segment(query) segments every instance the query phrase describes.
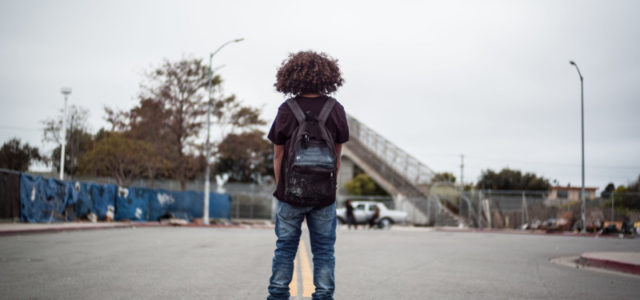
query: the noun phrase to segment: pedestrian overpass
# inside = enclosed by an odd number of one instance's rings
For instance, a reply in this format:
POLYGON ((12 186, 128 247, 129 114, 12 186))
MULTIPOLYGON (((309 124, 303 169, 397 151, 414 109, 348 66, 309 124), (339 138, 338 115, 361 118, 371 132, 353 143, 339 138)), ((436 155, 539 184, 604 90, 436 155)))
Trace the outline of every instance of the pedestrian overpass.
POLYGON ((354 164, 358 166, 391 195, 396 209, 407 211, 410 223, 441 226, 453 226, 466 225, 465 221, 441 203, 437 196, 430 193, 435 172, 415 158, 352 116, 347 116, 350 132, 350 140, 343 146, 341 168, 339 176, 339 186, 341 187, 353 177, 354 164))

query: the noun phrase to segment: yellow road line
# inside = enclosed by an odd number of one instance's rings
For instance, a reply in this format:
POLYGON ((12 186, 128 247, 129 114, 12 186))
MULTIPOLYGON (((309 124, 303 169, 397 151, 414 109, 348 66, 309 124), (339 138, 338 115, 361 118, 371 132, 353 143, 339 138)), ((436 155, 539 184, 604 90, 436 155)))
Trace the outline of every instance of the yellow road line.
POLYGON ((309 261, 305 245, 301 239, 298 253, 300 254, 300 261, 302 280, 302 287, 303 297, 311 297, 313 292, 315 291, 315 287, 313 281, 313 273, 311 267, 310 261, 309 261))
POLYGON ((297 254, 294 260, 294 271, 292 276, 292 280, 289 285, 291 298, 297 297, 299 292, 299 286, 303 297, 311 297, 313 292, 315 291, 315 287, 313 283, 313 274, 310 261, 307 253, 306 246, 301 238, 298 249, 297 254), (300 283, 298 283, 299 271, 302 276, 301 277, 300 283))
POLYGON ((290 294, 292 298, 297 297, 298 293, 298 257, 297 255, 294 259, 294 270, 293 274, 292 279, 289 286, 290 290, 290 294))

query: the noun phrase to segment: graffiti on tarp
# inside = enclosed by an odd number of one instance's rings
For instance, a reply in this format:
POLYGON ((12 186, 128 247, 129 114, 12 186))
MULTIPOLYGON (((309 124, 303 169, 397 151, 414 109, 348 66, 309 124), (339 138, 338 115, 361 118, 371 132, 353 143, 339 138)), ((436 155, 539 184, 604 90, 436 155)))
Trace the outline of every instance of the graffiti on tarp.
POLYGON ((175 202, 175 198, 169 194, 168 193, 160 192, 157 195, 157 199, 160 204, 161 205, 163 206, 174 203, 175 202))

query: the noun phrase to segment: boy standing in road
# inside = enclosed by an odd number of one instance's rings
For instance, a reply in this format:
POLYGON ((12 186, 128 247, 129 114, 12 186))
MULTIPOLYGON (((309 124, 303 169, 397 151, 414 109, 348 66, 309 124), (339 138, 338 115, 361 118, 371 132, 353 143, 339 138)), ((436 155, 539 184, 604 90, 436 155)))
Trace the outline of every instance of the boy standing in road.
POLYGON ((276 90, 286 95, 294 96, 279 107, 277 115, 268 135, 274 146, 274 168, 277 187, 274 195, 278 200, 275 231, 277 238, 267 299, 290 299, 289 286, 292 279, 295 257, 300 239, 302 223, 306 217, 309 232, 314 267, 313 269, 315 290, 312 299, 333 299, 335 286, 334 271, 335 266, 334 247, 336 236, 336 213, 335 196, 337 171, 339 170, 342 144, 349 140, 349 133, 346 116, 343 106, 328 95, 336 91, 344 83, 336 60, 324 54, 311 51, 302 51, 291 55, 282 64, 277 73, 276 90))

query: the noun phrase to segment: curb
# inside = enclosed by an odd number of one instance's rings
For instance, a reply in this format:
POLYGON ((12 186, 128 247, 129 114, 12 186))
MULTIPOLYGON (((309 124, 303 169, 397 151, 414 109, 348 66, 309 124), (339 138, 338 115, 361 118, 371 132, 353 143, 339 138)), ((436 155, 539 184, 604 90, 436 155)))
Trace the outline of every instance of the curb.
POLYGON ((637 264, 620 261, 610 259, 598 258, 592 256, 591 253, 583 253, 578 259, 578 263, 584 265, 617 271, 631 274, 640 275, 640 265, 637 264))
POLYGON ((544 230, 537 230, 533 231, 525 230, 511 230, 489 229, 460 228, 453 228, 437 227, 433 229, 438 232, 459 232, 466 233, 464 232, 481 233, 495 233, 504 234, 527 235, 552 236, 577 237, 605 238, 612 238, 617 239, 626 238, 634 238, 626 236, 622 237, 618 235, 603 235, 596 233, 585 233, 563 232, 548 232, 544 230))
POLYGON ((120 229, 124 228, 147 227, 155 227, 166 226, 159 224, 142 224, 129 223, 125 224, 116 224, 109 226, 101 226, 97 225, 93 226, 61 227, 40 228, 30 229, 4 230, 0 230, 0 236, 5 236, 26 234, 49 233, 59 232, 74 231, 92 230, 107 229, 120 229))
POLYGON ((107 226, 94 225, 94 226, 75 226, 63 227, 65 226, 56 227, 27 229, 5 230, 0 229, 0 236, 5 236, 29 234, 47 233, 51 233, 73 231, 95 230, 106 229, 121 229, 141 227, 178 227, 201 228, 216 228, 229 229, 233 228, 248 229, 273 229, 274 226, 270 225, 246 225, 224 224, 213 224, 209 225, 195 224, 175 225, 156 223, 144 223, 133 223, 115 224, 107 226))

